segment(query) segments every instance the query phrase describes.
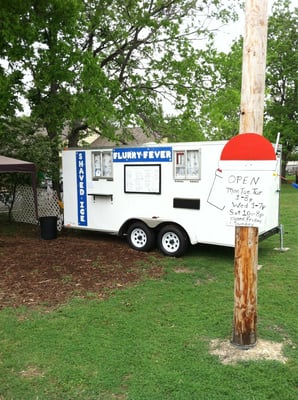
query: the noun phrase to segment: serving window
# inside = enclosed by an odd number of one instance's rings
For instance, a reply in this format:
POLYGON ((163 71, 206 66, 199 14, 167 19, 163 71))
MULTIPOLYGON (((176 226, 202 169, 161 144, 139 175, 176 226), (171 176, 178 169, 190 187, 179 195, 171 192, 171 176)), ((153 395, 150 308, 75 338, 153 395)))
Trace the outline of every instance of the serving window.
POLYGON ((112 157, 112 153, 111 151, 101 150, 103 151, 98 151, 92 152, 92 179, 94 180, 98 180, 103 178, 106 179, 111 179, 113 178, 112 157))
POLYGON ((201 175, 201 153, 199 148, 195 150, 182 150, 174 151, 174 179, 181 180, 196 180, 200 179, 201 175))

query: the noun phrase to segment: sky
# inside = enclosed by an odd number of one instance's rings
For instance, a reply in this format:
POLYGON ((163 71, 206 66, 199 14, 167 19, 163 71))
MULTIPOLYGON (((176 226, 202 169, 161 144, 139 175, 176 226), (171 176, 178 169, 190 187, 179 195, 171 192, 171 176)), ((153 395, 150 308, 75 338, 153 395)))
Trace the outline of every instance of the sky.
MULTIPOLYGON (((231 45, 234 39, 237 39, 240 35, 244 36, 245 18, 245 10, 242 10, 239 14, 239 20, 233 24, 232 22, 222 29, 221 33, 217 37, 216 44, 219 51, 223 51, 225 52, 229 51, 231 45)), ((268 16, 272 15, 272 8, 275 0, 268 0, 268 16)), ((298 0, 290 0, 290 7, 293 9, 298 6, 298 0)), ((228 4, 230 0, 224 0, 228 4)))
MULTIPOLYGON (((241 36, 244 36, 245 20, 245 10, 240 10, 239 16, 239 20, 236 22, 231 22, 226 26, 222 28, 220 32, 216 37, 215 43, 219 51, 228 52, 230 48, 233 41, 241 36)), ((270 15, 272 11, 272 6, 275 0, 268 0, 268 15, 270 15)), ((292 0, 292 5, 297 5, 298 0, 292 0)), ((227 4, 230 0, 226 0, 227 4)))

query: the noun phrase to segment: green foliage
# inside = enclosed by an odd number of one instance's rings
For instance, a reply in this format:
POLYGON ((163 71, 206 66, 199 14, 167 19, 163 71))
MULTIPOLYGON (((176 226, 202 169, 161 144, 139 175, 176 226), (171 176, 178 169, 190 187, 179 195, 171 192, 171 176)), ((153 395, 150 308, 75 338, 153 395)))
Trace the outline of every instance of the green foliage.
MULTIPOLYGON (((35 163, 38 172, 37 177, 37 183, 42 182, 45 176, 56 176, 59 166, 52 162, 52 155, 53 149, 52 142, 38 124, 33 124, 29 117, 12 117, 0 122, 0 147, 2 155, 35 163)), ((1 173, 0 176, 0 200, 6 204, 9 210, 9 217, 10 219, 12 209, 17 185, 27 184, 31 184, 31 176, 23 173, 9 173, 5 174, 1 173)), ((57 180, 60 178, 58 174, 57 180)))
MULTIPOLYGON (((0 15, 0 58, 5 61, 6 69, 0 69, 0 85, 6 95, 0 100, 0 112, 2 120, 9 121, 25 99, 30 108, 32 125, 39 123, 46 132, 51 142, 51 151, 44 153, 44 158, 52 165, 57 164, 53 176, 58 176, 58 158, 62 143, 61 136, 67 126, 69 144, 74 146, 89 132, 95 131, 104 136, 113 137, 116 129, 124 129, 130 126, 139 126, 149 132, 157 132, 161 135, 167 134, 169 129, 163 116, 161 104, 163 99, 170 96, 172 104, 181 112, 182 117, 174 120, 178 130, 186 131, 186 126, 178 128, 178 123, 186 123, 185 115, 191 115, 204 94, 204 77, 209 73, 204 62, 204 53, 191 46, 194 40, 212 38, 212 31, 205 24, 205 20, 226 22, 231 18, 237 18, 233 8, 238 2, 234 0, 227 6, 216 0, 203 0, 148 1, 98 0, 93 1, 69 0, 33 1, 5 0, 1 6, 0 15)), ((187 127, 194 124, 187 122, 187 127)))
POLYGON ((33 124, 30 118, 26 117, 19 117, 17 118, 11 118, 4 121, 0 122, 0 142, 1 154, 10 157, 16 158, 35 163, 38 171, 45 174, 49 173, 56 167, 51 164, 51 154, 52 144, 49 138, 38 124, 33 124))
MULTIPOLYGON (((287 154, 292 151, 294 147, 298 142, 297 117, 297 31, 297 7, 292 10, 290 0, 279 0, 274 3, 273 14, 269 17, 268 26, 268 32, 265 109, 264 130, 264 135, 274 142, 279 131, 281 135, 285 160, 287 159, 287 154)), ((210 52, 210 62, 214 67, 214 71, 211 75, 210 92, 206 97, 202 106, 201 130, 205 133, 208 138, 229 138, 238 133, 240 116, 239 115, 241 87, 242 37, 234 43, 229 54, 210 52)))
POLYGON ((18 70, 8 75, 4 68, 0 67, 0 90, 1 94, 0 103, 0 115, 4 115, 8 116, 10 115, 14 115, 15 111, 21 111, 21 107, 18 101, 18 91, 22 91, 22 85, 21 78, 22 80, 22 75, 18 70))
POLYGON ((166 124, 165 131, 164 129, 165 135, 169 141, 173 142, 184 141, 201 141, 205 140, 204 134, 200 131, 200 127, 199 123, 189 111, 187 111, 175 117, 171 117, 167 119, 166 124))
MULTIPOLYGON (((67 142, 74 147, 92 131, 108 137, 113 137, 116 130, 137 126, 141 127, 147 132, 156 132, 173 140, 226 139, 238 133, 240 97, 242 48, 241 41, 235 43, 229 54, 217 54, 212 47, 214 22, 223 23, 236 18, 235 7, 239 6, 238 1, 234 0, 228 4, 215 0, 138 1, 106 0, 83 1, 79 0, 42 0, 37 2, 32 0, 6 0, 1 3, 0 18, 0 87, 2 95, 0 101, 0 135, 2 144, 6 137, 5 128, 22 108, 24 100, 30 106, 32 126, 40 126, 47 135, 51 144, 43 142, 33 160, 43 160, 51 166, 47 169, 57 179, 59 172, 59 152, 65 141, 61 134, 67 129, 67 142), (175 116, 164 116, 162 106, 165 99, 175 111, 175 116), (200 40, 205 44, 198 45, 200 40)), ((289 12, 289 0, 278 0, 269 23, 266 123, 264 131, 267 136, 275 139, 277 132, 281 132, 286 152, 290 152, 297 139, 296 125, 297 81, 295 66, 297 39, 295 31, 297 12, 289 12)), ((12 146, 8 152, 16 152, 12 146)), ((8 140, 12 144, 18 140, 8 140)))
POLYGON ((242 53, 242 39, 233 44, 231 50, 228 54, 224 53, 217 53, 211 50, 210 53, 210 62, 213 66, 213 71, 210 75, 210 89, 206 96, 201 108, 201 128, 205 135, 209 140, 217 140, 228 139, 239 133, 240 105, 241 83, 242 53))
POLYGON ((297 398, 297 300, 295 296, 297 277, 297 234, 296 211, 297 191, 289 185, 282 187, 281 220, 286 230, 285 245, 291 249, 287 252, 277 252, 272 249, 280 244, 277 235, 259 244, 259 263, 264 266, 258 273, 258 338, 283 343, 283 355, 289 359, 285 364, 275 361, 258 361, 240 362, 236 365, 222 365, 217 356, 209 354, 210 341, 214 339, 229 340, 232 332, 233 304, 233 249, 208 246, 194 246, 184 258, 156 260, 156 264, 163 262, 166 274, 158 280, 148 280, 133 287, 112 293, 105 301, 74 299, 67 304, 52 310, 47 309, 31 310, 26 308, 4 309, 0 312, 0 338, 1 352, 0 375, 0 394, 4 399, 27 400, 36 398, 43 399, 64 399, 93 400, 97 399, 168 400, 188 399, 237 400, 257 399, 262 400, 293 400, 297 398))
POLYGON ((298 55, 297 49, 298 45, 297 25, 298 21, 298 8, 291 10, 289 0, 279 0, 274 4, 273 15, 269 18, 268 37, 268 64, 266 80, 268 100, 266 106, 266 122, 265 131, 271 139, 275 138, 278 132, 280 132, 284 150, 287 153, 291 152, 298 142, 298 129, 297 131, 298 117, 297 107, 298 99, 298 77, 297 73, 298 55))

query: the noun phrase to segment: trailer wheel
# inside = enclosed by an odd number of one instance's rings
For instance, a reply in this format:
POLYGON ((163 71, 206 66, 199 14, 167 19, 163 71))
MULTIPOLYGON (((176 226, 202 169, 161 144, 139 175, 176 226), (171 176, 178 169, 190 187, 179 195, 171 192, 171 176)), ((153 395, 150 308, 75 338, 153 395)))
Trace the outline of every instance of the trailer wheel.
POLYGON ((159 231, 158 238, 158 245, 160 249, 165 255, 174 257, 178 257, 184 254, 188 246, 188 239, 187 235, 183 229, 177 226, 173 225, 166 225, 159 231))
POLYGON ((151 229, 145 224, 141 222, 139 222, 132 224, 129 228, 127 234, 127 239, 130 246, 132 248, 139 251, 147 251, 151 250, 154 244, 155 240, 155 236, 153 230, 151 229))

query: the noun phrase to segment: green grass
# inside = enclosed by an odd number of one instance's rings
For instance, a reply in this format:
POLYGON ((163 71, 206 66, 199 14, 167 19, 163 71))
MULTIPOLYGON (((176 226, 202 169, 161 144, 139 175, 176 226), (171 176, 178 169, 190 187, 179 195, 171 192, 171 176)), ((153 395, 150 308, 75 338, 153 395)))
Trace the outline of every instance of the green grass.
POLYGON ((289 358, 286 364, 275 361, 257 361, 243 362, 236 365, 222 365, 218 358, 209 353, 209 344, 212 339, 229 339, 232 332, 233 304, 233 249, 203 246, 196 246, 182 259, 162 259, 167 272, 162 279, 145 281, 131 288, 116 292, 105 301, 75 299, 55 310, 3 309, 0 313, 0 400, 60 399, 105 400, 223 400, 294 400, 298 398, 297 315, 298 191, 289 185, 282 185, 281 221, 285 229, 284 246, 291 249, 287 252, 277 252, 272 249, 279 246, 279 236, 272 237, 259 244, 259 264, 263 265, 258 275, 258 338, 284 343, 284 355, 289 358))

